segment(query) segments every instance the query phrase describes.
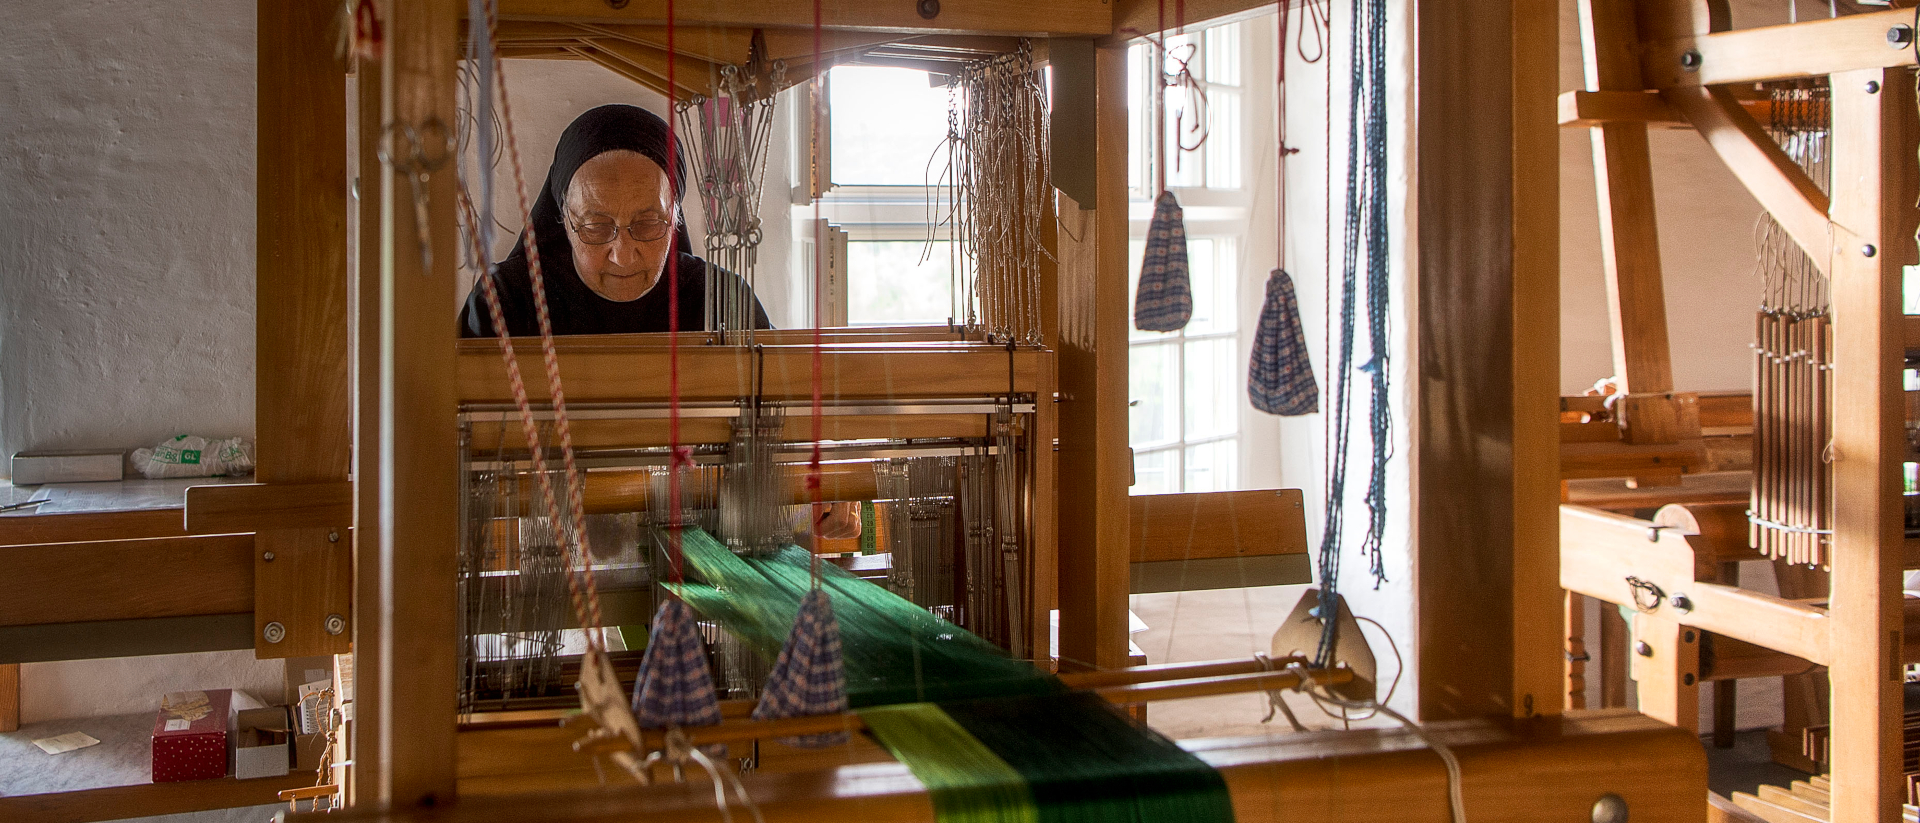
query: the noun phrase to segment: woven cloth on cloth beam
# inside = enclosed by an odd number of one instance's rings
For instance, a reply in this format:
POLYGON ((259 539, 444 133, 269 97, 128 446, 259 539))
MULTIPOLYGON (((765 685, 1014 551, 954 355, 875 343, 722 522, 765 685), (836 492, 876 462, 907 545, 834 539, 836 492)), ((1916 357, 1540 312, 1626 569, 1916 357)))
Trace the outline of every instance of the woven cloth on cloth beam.
POLYGON ((710 673, 704 644, 699 635, 694 611, 679 597, 671 597, 661 604, 654 617, 647 646, 642 659, 633 697, 633 709, 642 728, 662 728, 715 725, 721 722, 717 695, 710 673))
POLYGON ((939 823, 1026 823, 1229 823, 1235 819, 1224 780, 1211 767, 1163 736, 1125 716, 1099 696, 1085 693, 1064 693, 864 709, 859 712, 878 739, 928 787, 939 823))
POLYGON ((1248 388, 1249 397, 1255 409, 1275 415, 1292 416, 1311 414, 1318 411, 1319 392, 1314 376, 1295 291, 1290 276, 1283 269, 1275 268, 1270 275, 1249 363, 1248 388))
POLYGON ((1137 290, 1134 315, 1136 328, 1145 331, 1169 332, 1183 329, 1191 318, 1193 306, 1183 211, 1172 191, 1164 191, 1158 197, 1147 235, 1137 290))
MULTIPOLYGON (((848 709, 840 632, 827 591, 814 588, 803 598, 791 633, 776 660, 752 717, 757 720, 765 720, 839 713, 848 709)), ((824 747, 847 742, 846 731, 781 739, 785 744, 803 747, 824 747)))
MULTIPOLYGON (((1062 689, 1056 678, 915 604, 831 564, 821 566, 819 588, 827 592, 843 639, 847 694, 852 707, 1015 694, 1053 693, 1062 689)), ((686 528, 680 539, 690 580, 678 590, 692 607, 769 659, 775 659, 795 623, 801 600, 814 588, 810 553, 790 546, 769 557, 740 557, 698 528, 686 528)))

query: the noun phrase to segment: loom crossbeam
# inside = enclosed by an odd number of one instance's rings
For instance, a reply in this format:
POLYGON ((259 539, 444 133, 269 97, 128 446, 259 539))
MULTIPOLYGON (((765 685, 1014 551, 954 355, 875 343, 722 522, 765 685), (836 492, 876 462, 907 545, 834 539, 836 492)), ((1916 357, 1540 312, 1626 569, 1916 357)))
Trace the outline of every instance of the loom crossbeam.
MULTIPOLYGON (((1457 753, 1463 762, 1466 805, 1475 821, 1536 821, 1544 819, 1586 819, 1597 797, 1611 792, 1622 796, 1638 821, 1699 820, 1706 791, 1701 749, 1690 734, 1630 712, 1614 710, 1572 713, 1560 720, 1507 729, 1486 719, 1430 724, 1428 734, 1457 753), (1619 762, 1632 762, 1639 773, 1664 775, 1663 780, 1620 780, 1619 762)), ((1323 821, 1377 821, 1384 812, 1397 820, 1438 823, 1447 820, 1444 766, 1426 745, 1406 731, 1385 730, 1348 733, 1330 732, 1193 742, 1184 747, 1221 772, 1232 796, 1237 820, 1252 823, 1310 818, 1323 821)), ((485 800, 422 812, 353 810, 334 813, 329 819, 351 823, 470 823, 508 819, 560 823, 630 820, 637 810, 677 820, 720 820, 706 783, 548 793, 526 798, 525 793, 585 788, 593 783, 591 770, 462 776, 462 794, 485 800)), ((819 770, 749 776, 745 782, 767 823, 839 819, 934 822, 929 797, 904 766, 888 761, 819 770)), ((522 730, 491 753, 462 739, 462 763, 477 768, 499 757, 535 763, 535 740, 545 737, 548 746, 564 746, 564 730, 522 730)))

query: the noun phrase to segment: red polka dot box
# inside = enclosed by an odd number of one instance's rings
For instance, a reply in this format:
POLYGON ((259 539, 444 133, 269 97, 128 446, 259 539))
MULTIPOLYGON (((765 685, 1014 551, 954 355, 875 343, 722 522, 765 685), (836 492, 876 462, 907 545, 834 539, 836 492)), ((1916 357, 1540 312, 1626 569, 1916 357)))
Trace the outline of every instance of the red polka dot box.
POLYGON ((229 743, 232 716, 231 689, 168 693, 164 696, 152 735, 152 782, 173 782, 222 778, 228 773, 229 743))

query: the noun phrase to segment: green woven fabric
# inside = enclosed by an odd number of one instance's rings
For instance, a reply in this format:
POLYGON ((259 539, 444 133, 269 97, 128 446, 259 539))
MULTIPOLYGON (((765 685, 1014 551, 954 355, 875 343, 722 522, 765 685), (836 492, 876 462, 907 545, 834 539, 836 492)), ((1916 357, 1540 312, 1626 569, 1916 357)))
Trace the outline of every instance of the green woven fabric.
POLYGON ((1163 736, 1123 715, 1118 709, 1092 693, 1069 693, 1054 695, 1008 697, 943 704, 942 708, 956 723, 1022 775, 1038 807, 1041 823, 1228 823, 1235 818, 1224 780, 1211 767, 1163 736))
MULTIPOLYGON (((842 632, 850 706, 858 707, 908 702, 932 702, 1014 694, 1043 694, 1063 691, 1055 678, 959 627, 898 596, 828 563, 821 563, 822 586, 828 591, 842 632)), ((793 546, 769 558, 739 557, 702 530, 685 529, 681 544, 691 582, 677 590, 697 611, 773 660, 793 625, 800 600, 812 586, 809 553, 793 546)))
POLYGON ((862 709, 859 714, 872 732, 927 787, 938 823, 1039 823, 1043 818, 1023 776, 935 705, 920 702, 862 709))

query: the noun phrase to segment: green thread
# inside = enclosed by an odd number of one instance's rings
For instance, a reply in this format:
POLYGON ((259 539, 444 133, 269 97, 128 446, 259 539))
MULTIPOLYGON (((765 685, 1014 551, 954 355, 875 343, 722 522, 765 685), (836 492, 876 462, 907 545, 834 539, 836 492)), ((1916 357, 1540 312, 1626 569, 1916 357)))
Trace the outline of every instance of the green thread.
POLYGON ((858 713, 880 742, 927 787, 938 823, 1039 823, 1043 819, 1023 776, 938 707, 924 702, 863 709, 858 713))

